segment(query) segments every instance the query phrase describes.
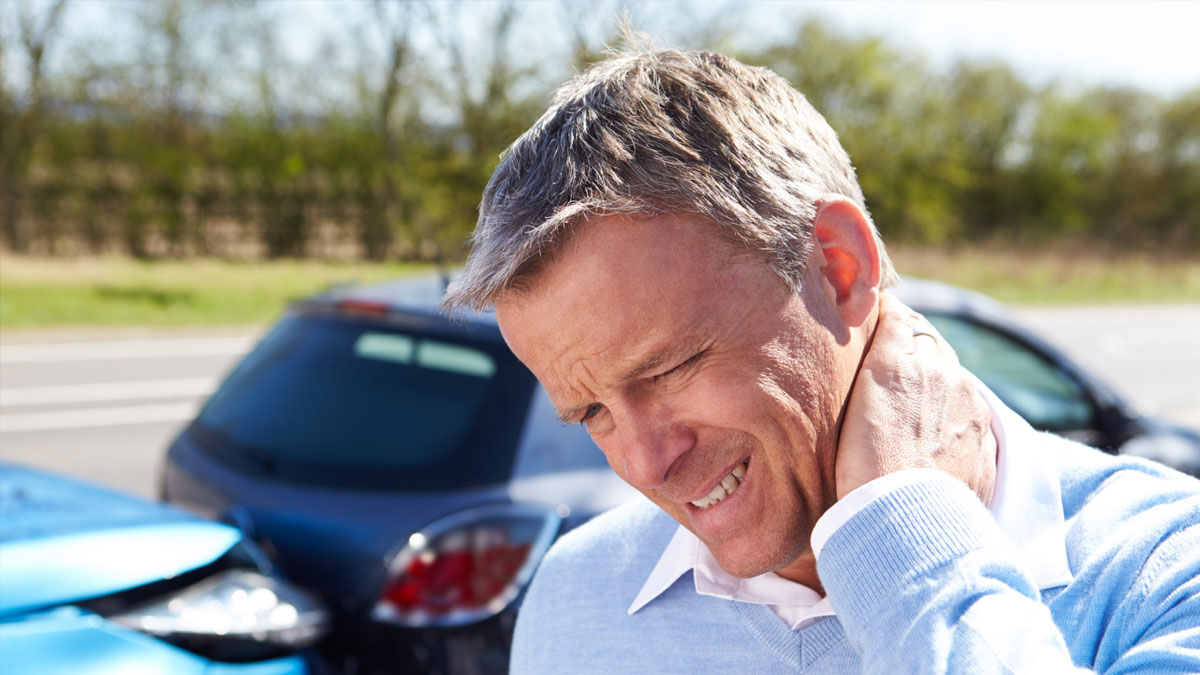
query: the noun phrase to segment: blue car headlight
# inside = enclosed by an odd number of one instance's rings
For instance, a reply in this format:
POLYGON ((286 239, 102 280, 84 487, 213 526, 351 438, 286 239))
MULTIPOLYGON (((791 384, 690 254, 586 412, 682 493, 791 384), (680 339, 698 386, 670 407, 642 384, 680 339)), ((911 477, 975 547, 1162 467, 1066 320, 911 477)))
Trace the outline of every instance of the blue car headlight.
POLYGON ((282 580, 250 569, 232 568, 217 572, 185 587, 109 615, 108 619, 126 627, 156 636, 188 650, 222 661, 246 661, 292 652, 315 643, 327 632, 328 612, 315 597, 282 580))

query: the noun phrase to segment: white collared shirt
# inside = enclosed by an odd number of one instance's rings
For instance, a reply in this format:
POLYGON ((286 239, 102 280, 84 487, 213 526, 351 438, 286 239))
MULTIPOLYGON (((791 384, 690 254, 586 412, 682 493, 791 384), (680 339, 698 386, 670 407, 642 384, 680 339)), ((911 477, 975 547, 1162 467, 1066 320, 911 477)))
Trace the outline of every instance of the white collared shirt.
MULTIPOLYGON (((1027 448, 1037 445, 1032 436, 1038 433, 979 382, 978 387, 991 409, 993 433, 997 442, 997 473, 990 510, 1000 528, 1020 553, 1040 590, 1068 584, 1072 578, 1067 561, 1065 542, 1066 528, 1061 505, 1060 486, 1051 474, 1041 469, 1027 448)), ((795 631, 821 618, 835 615, 831 603, 814 590, 770 572, 744 580, 726 573, 701 541, 683 526, 679 527, 627 612, 633 614, 659 596, 686 572, 692 569, 696 593, 730 600, 766 605, 795 631)), ((857 488, 836 503, 818 521, 813 530, 811 546, 817 557, 833 532, 874 499, 919 479, 925 470, 909 470, 889 474, 857 488)))

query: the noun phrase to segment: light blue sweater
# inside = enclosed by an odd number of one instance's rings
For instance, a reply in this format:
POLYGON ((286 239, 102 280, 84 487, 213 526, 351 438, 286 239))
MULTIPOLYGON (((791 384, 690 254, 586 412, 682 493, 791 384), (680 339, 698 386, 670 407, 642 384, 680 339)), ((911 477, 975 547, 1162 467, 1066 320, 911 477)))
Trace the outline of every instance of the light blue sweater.
POLYGON ((562 538, 543 561, 518 617, 511 664, 513 673, 860 673, 1063 673, 1075 666, 1100 672, 1200 673, 1200 482, 1149 462, 1109 456, 1050 435, 1040 435, 1039 457, 1060 477, 1068 559, 1074 581, 1065 586, 1038 591, 987 510, 963 485, 948 477, 931 476, 881 497, 856 514, 829 539, 818 563, 819 575, 837 614, 794 632, 766 607, 696 594, 690 572, 633 616, 626 611, 677 528, 676 522, 649 502, 637 502, 601 516, 562 538))

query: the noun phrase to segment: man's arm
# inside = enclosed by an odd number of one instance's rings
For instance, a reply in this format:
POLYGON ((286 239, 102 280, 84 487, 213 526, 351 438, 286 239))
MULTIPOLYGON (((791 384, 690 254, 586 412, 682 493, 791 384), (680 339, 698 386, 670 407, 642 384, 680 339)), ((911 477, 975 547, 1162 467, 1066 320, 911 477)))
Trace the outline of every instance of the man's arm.
POLYGON ((839 498, 885 474, 891 486, 856 512, 822 542, 814 542, 821 579, 852 644, 861 655, 866 672, 1070 672, 1074 663, 1087 663, 1104 672, 1200 672, 1200 500, 1194 486, 1174 512, 1137 511, 1141 531, 1155 533, 1138 541, 1116 541, 1098 560, 1071 562, 1077 573, 1074 603, 1062 602, 1053 614, 982 502, 991 495, 996 447, 972 420, 984 406, 963 398, 965 387, 974 390, 940 338, 913 337, 913 313, 891 298, 885 299, 875 340, 860 372, 843 427, 838 460, 839 498))
POLYGON ((1072 663, 1083 663, 1099 672, 1200 673, 1200 496, 1191 480, 1167 481, 1131 472, 1136 477, 1113 475, 1103 489, 1126 491, 1167 486, 1179 492, 1151 508, 1132 513, 1130 521, 1112 523, 1101 547, 1086 560, 1074 560, 1076 580, 1047 607, 1019 559, 976 496, 953 478, 929 471, 914 473, 913 480, 871 502, 832 534, 818 558, 818 572, 849 638, 861 655, 866 673, 984 672, 1072 672, 1072 663))
POLYGON ((977 497, 955 479, 925 471, 916 480, 871 502, 834 533, 818 557, 818 571, 848 636, 863 660, 864 673, 996 672, 1070 672, 1073 664, 1063 639, 1031 580, 1022 570, 1015 552, 1003 545, 1004 538, 977 497))

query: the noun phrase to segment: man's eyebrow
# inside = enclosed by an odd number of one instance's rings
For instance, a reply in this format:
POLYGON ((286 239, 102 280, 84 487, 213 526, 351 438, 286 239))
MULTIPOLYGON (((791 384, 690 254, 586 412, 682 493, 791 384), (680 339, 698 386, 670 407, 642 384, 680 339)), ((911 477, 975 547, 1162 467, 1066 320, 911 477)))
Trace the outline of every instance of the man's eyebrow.
POLYGON ((561 412, 556 412, 556 416, 560 423, 568 426, 574 424, 581 410, 585 409, 585 407, 577 407, 561 412))
POLYGON ((628 382, 642 377, 649 373, 656 371, 664 367, 671 357, 680 351, 678 345, 670 345, 650 354, 624 373, 619 380, 621 382, 628 382))
MULTIPOLYGON (((682 351, 681 347, 677 345, 669 345, 650 354, 621 375, 617 382, 625 383, 642 377, 649 373, 660 370, 682 351)), ((578 418, 591 404, 582 405, 573 407, 561 412, 557 412, 557 418, 564 425, 574 424, 578 418)))

